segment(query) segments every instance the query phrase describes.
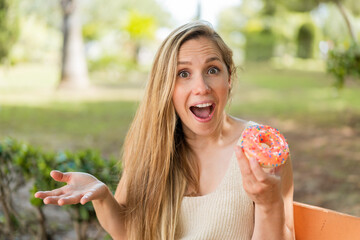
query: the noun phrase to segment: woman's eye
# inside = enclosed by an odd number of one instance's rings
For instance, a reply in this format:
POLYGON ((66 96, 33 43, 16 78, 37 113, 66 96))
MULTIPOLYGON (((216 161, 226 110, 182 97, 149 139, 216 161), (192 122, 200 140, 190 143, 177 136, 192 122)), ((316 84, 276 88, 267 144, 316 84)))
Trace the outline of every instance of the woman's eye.
POLYGON ((217 74, 219 71, 220 70, 214 67, 212 67, 208 70, 208 74, 217 74))
POLYGON ((188 78, 190 74, 188 73, 190 72, 185 71, 181 71, 178 75, 180 76, 178 77, 184 78, 188 78))

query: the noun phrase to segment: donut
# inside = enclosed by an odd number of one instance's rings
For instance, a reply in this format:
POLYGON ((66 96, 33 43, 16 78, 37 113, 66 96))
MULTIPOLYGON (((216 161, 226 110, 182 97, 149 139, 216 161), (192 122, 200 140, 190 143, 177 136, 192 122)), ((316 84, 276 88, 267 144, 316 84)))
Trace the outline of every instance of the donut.
POLYGON ((287 158, 289 154, 289 147, 283 135, 276 129, 269 126, 263 125, 253 125, 246 128, 243 132, 240 141, 241 147, 247 158, 255 158, 263 168, 271 168, 279 166, 285 163, 287 158))

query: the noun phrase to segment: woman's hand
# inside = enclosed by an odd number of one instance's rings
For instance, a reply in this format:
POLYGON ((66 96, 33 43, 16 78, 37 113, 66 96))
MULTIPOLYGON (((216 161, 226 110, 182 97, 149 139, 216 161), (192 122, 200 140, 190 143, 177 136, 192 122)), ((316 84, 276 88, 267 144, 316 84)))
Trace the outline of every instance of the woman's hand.
POLYGON ((270 169, 263 169, 255 159, 248 159, 243 152, 240 146, 236 146, 235 151, 242 176, 243 186, 248 195, 255 204, 255 217, 254 230, 252 240, 264 239, 285 240, 295 239, 294 233, 293 214, 293 186, 291 162, 289 157, 286 163, 278 167, 270 169))
POLYGON ((255 159, 248 159, 245 155, 240 147, 237 145, 235 151, 240 168, 242 176, 243 186, 248 195, 258 207, 265 207, 265 209, 270 209, 273 205, 278 203, 282 203, 281 186, 281 166, 267 170, 269 169, 263 169, 255 159))
POLYGON ((35 197, 42 199, 45 204, 53 204, 62 206, 68 204, 75 204, 79 203, 84 204, 90 201, 95 200, 100 200, 104 199, 108 196, 110 192, 107 186, 92 175, 86 173, 76 172, 69 172, 63 173, 59 171, 53 170, 50 174, 53 179, 57 181, 66 183, 68 184, 60 188, 49 191, 40 191, 35 193, 35 197))

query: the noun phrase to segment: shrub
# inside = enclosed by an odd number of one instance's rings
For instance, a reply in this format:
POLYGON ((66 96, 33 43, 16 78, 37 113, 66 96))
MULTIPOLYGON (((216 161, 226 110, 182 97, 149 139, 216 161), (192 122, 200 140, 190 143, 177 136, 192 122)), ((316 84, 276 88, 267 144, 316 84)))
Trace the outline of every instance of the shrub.
POLYGON ((17 12, 17 1, 11 0, 0 0, 0 62, 7 58, 9 54, 11 48, 16 41, 19 35, 19 20, 17 12))
POLYGON ((269 29, 265 29, 259 32, 250 32, 246 33, 246 45, 245 50, 246 60, 251 61, 262 61, 269 60, 272 56, 273 58, 274 49, 276 41, 276 37, 274 33, 269 29))
POLYGON ((334 49, 329 51, 327 61, 327 72, 328 72, 335 76, 336 80, 335 85, 340 90, 344 85, 345 81, 347 77, 352 77, 360 79, 360 45, 357 43, 352 43, 349 48, 345 49, 334 49))
MULTIPOLYGON (((62 184, 58 183, 51 179, 50 174, 51 170, 55 169, 66 172, 73 171, 87 172, 95 176, 101 181, 105 182, 112 190, 116 186, 121 168, 117 165, 117 161, 113 158, 107 159, 103 159, 98 152, 90 149, 73 153, 69 152, 48 153, 23 143, 8 138, 0 143, 0 188, 1 192, 0 201, 4 212, 3 227, 0 232, 8 237, 25 233, 33 235, 37 235, 37 239, 50 239, 51 232, 46 228, 46 217, 43 211, 44 204, 41 199, 34 198, 34 193, 40 190, 48 190, 60 187, 62 184), (18 190, 26 181, 33 183, 30 192, 30 202, 34 207, 36 215, 35 219, 32 217, 33 213, 23 212, 21 216, 14 207, 13 192, 18 190), (25 216, 31 216, 30 218, 25 216)), ((87 239, 87 226, 91 223, 96 222, 96 217, 94 209, 91 203, 83 205, 71 205, 59 208, 69 212, 79 239, 87 239)))
POLYGON ((23 177, 22 172, 20 167, 13 163, 22 153, 22 146, 16 142, 15 142, 7 138, 0 146, 0 205, 2 209, 2 214, 3 216, 0 220, 2 228, 0 231, 0 235, 8 236, 12 232, 19 231, 22 229, 19 224, 19 219, 20 217, 18 212, 14 206, 13 196, 13 192, 18 190, 25 182, 23 177))

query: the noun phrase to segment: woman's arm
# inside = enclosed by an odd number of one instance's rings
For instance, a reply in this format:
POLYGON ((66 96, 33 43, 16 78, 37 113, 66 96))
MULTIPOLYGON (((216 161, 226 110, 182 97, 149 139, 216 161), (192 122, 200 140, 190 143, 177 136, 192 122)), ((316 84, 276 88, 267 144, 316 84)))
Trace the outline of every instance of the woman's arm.
POLYGON ((123 218, 120 209, 120 203, 116 200, 107 186, 90 174, 77 172, 70 172, 64 173, 57 171, 52 171, 51 174, 52 178, 57 181, 67 183, 65 186, 51 191, 42 191, 35 193, 35 197, 43 199, 45 204, 53 204, 61 206, 68 204, 75 204, 79 203, 84 204, 90 201, 92 201, 99 221, 102 227, 111 235, 114 240, 126 239, 126 233, 123 218))
POLYGON ((282 196, 284 201, 285 219, 285 223, 287 228, 290 232, 291 237, 293 237, 289 239, 295 239, 294 217, 293 203, 294 187, 293 176, 292 163, 290 155, 289 155, 288 159, 284 166, 283 165, 282 186, 281 184, 282 196))
POLYGON ((293 212, 293 188, 292 169, 290 157, 281 169, 282 173, 279 177, 281 177, 280 190, 281 188, 281 195, 279 199, 272 202, 268 204, 259 204, 255 205, 255 221, 254 232, 252 240, 259 239, 295 239, 294 231, 293 212))
POLYGON ((252 240, 273 240, 294 240, 293 208, 292 204, 293 200, 293 190, 292 167, 290 157, 285 165, 273 169, 268 173, 262 169, 256 160, 252 159, 247 159, 240 148, 236 147, 236 154, 241 170, 244 189, 255 204, 255 222, 252 240))
POLYGON ((96 212, 97 217, 101 225, 111 236, 115 240, 121 240, 126 239, 126 231, 122 211, 120 207, 121 203, 117 201, 108 188, 107 187, 107 192, 104 199, 98 200, 93 200, 93 205, 96 212))

